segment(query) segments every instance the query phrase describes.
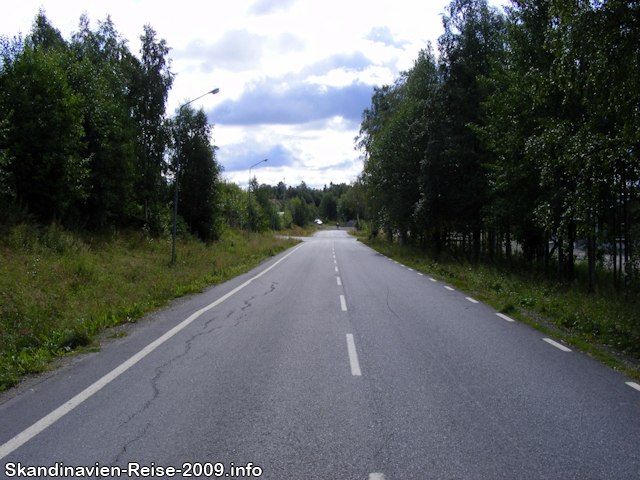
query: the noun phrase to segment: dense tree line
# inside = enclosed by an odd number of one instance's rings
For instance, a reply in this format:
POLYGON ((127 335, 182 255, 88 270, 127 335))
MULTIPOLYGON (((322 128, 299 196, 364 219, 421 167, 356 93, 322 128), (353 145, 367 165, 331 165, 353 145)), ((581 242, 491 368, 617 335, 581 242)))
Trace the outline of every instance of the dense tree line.
POLYGON ((26 213, 40 223, 55 221, 64 225, 92 229, 110 227, 146 228, 153 234, 162 234, 170 228, 173 181, 175 177, 175 146, 178 135, 182 139, 180 215, 191 232, 206 240, 216 239, 219 234, 219 188, 221 168, 215 157, 215 148, 210 144, 211 130, 202 111, 184 110, 181 128, 166 115, 166 103, 174 78, 167 55, 170 49, 149 24, 144 27, 139 57, 133 54, 109 17, 92 30, 88 17, 83 15, 71 40, 65 40, 41 10, 34 21, 32 31, 25 37, 0 37, 0 219, 5 224, 22 219, 26 213))
MULTIPOLYGON (((254 177, 251 181, 251 231, 265 230, 271 228, 276 229, 289 228, 293 225, 303 226, 319 218, 326 222, 344 222, 350 220, 358 220, 364 214, 364 204, 361 200, 358 204, 358 194, 362 188, 360 182, 333 184, 320 188, 311 188, 303 181, 299 186, 286 186, 283 181, 274 186, 263 184, 259 185, 254 177)), ((226 208, 232 205, 238 205, 237 199, 242 198, 241 189, 236 186, 235 193, 231 195, 225 203, 228 221, 238 226, 246 224, 248 220, 242 213, 242 207, 226 208)), ((248 205, 248 197, 245 192, 244 203, 248 205)), ((235 189, 227 185, 227 192, 235 189)), ((248 206, 243 209, 248 213, 248 206)))
POLYGON ((364 111, 356 146, 364 155, 362 181, 366 194, 366 206, 375 231, 382 230, 391 239, 432 245, 437 251, 452 247, 463 248, 474 259, 503 257, 510 262, 512 245, 519 245, 527 258, 557 266, 558 281, 574 276, 574 246, 578 240, 585 241, 589 268, 589 286, 593 288, 596 261, 606 254, 619 286, 638 277, 640 198, 640 3, 618 0, 513 0, 503 13, 489 6, 486 0, 453 0, 443 16, 444 33, 438 41, 438 58, 430 48, 422 51, 412 67, 393 84, 374 89, 371 106, 364 111))

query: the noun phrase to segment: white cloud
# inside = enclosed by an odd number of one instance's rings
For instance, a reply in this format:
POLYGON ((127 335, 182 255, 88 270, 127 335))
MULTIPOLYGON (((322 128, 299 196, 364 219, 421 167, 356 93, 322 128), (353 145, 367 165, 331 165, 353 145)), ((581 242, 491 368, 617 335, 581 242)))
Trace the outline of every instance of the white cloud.
POLYGON ((297 0, 258 0, 248 8, 248 13, 251 15, 257 15, 259 16, 272 14, 283 11, 288 11, 295 2, 297 0))

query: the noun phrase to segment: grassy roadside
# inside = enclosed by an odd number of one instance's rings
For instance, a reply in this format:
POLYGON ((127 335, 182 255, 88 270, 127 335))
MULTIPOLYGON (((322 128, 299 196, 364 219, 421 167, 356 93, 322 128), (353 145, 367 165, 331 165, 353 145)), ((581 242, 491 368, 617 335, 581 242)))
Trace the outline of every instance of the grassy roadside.
POLYGON ((404 247, 377 239, 373 241, 359 236, 360 241, 383 254, 417 270, 449 283, 457 288, 490 305, 497 310, 594 357, 603 363, 635 379, 640 379, 640 314, 637 303, 626 302, 613 293, 601 292, 596 295, 588 295, 580 285, 574 284, 560 286, 534 270, 520 269, 519 273, 508 273, 499 268, 482 264, 472 265, 465 261, 441 255, 437 261, 418 248, 404 247))
POLYGON ((309 237, 322 228, 315 225, 308 225, 304 227, 300 227, 296 225, 292 225, 291 228, 281 230, 275 233, 281 236, 304 237, 309 237))
POLYGON ((23 375, 44 371, 52 359, 71 353, 79 347, 90 345, 96 335, 108 328, 126 322, 131 322, 181 296, 201 291, 204 287, 221 283, 249 270, 261 262, 293 245, 297 241, 277 238, 271 234, 252 234, 250 243, 242 232, 227 230, 220 241, 208 246, 194 239, 181 239, 176 246, 176 267, 170 268, 171 239, 156 239, 147 237, 138 232, 113 232, 101 235, 75 235, 54 226, 41 230, 29 225, 19 225, 6 232, 0 240, 0 392, 15 385, 23 375))

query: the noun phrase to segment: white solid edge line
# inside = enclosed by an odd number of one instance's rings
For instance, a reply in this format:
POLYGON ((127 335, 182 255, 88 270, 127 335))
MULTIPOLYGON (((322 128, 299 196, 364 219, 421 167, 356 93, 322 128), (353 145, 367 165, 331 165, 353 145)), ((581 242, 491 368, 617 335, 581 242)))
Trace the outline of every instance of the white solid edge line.
POLYGON ((341 283, 341 279, 340 277, 336 277, 337 281, 337 285, 339 286, 343 285, 341 283))
POLYGON ((272 269, 304 245, 305 242, 263 271, 210 304, 194 313, 186 319, 117 367, 68 401, 8 441, 0 447, 0 460, 11 453, 25 443, 61 418, 123 373, 137 363, 204 313, 218 305, 272 269))
POLYGON ((554 341, 554 340, 547 338, 545 338, 541 339, 548 343, 563 351, 567 352, 571 352, 571 349, 570 349, 559 343, 554 341))
POLYGON ((352 334, 346 334, 347 345, 351 371, 353 376, 361 376, 361 372, 358 359, 357 353, 356 351, 354 339, 352 334))
POLYGON ((470 297, 466 297, 467 300, 475 304, 476 304, 480 303, 476 300, 470 297))
POLYGON ((347 307, 346 302, 344 295, 340 295, 340 299, 341 307, 342 311, 347 311, 347 307))
POLYGON ((638 384, 634 382, 625 382, 627 385, 639 391, 640 391, 640 384, 638 384))
POLYGON ((496 315, 500 317, 509 322, 515 322, 515 320, 501 313, 496 313, 496 315))

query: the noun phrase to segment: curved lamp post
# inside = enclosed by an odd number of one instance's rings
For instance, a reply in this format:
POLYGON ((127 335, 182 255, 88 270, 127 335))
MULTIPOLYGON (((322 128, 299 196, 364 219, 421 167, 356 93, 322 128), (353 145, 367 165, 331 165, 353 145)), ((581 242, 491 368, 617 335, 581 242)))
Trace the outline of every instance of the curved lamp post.
POLYGON ((173 221, 172 250, 171 266, 175 266, 175 254, 176 234, 177 216, 178 194, 178 186, 180 163, 180 140, 181 134, 180 130, 181 126, 181 121, 182 109, 191 103, 196 101, 205 96, 211 94, 217 94, 220 88, 216 88, 203 95, 180 106, 178 114, 178 124, 177 147, 176 169, 175 184, 174 210, 173 221))
POLYGON ((261 163, 269 161, 267 160, 269 159, 265 159, 258 162, 250 167, 250 178, 248 186, 248 220, 249 218, 248 227, 248 239, 250 239, 251 225, 250 226, 251 216, 251 205, 250 201, 251 185, 251 169, 260 164, 261 163))

